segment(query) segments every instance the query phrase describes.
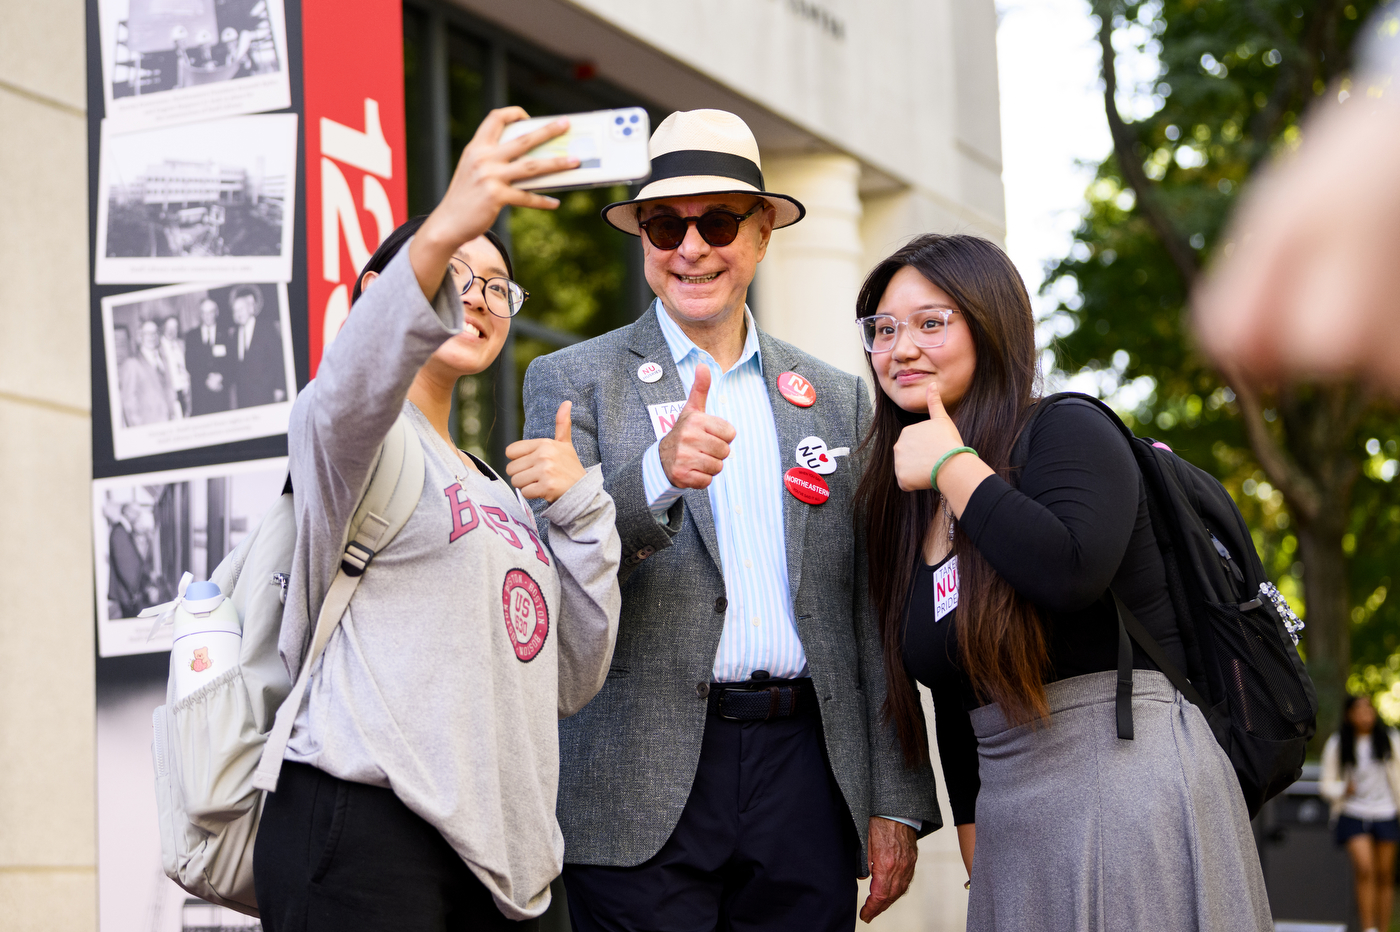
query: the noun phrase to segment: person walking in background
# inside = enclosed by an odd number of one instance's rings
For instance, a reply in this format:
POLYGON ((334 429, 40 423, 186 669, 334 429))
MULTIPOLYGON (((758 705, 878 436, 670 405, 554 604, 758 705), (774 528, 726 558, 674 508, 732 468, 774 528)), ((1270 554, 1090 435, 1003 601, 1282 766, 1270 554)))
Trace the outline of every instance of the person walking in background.
POLYGON ((1024 284, 1006 253, 984 238, 928 234, 917 238, 873 268, 859 294, 855 316, 879 391, 857 501, 869 547, 870 597, 878 612, 890 693, 884 710, 896 727, 908 767, 926 766, 930 752, 915 679, 933 691, 940 754, 970 885, 968 932, 1060 932, 1097 929, 1151 929, 1265 932, 1273 927, 1246 805, 1233 768, 1202 714, 1135 648, 1132 681, 1133 740, 1118 738, 1116 709, 1119 627, 1110 591, 1118 594, 1181 669, 1187 665, 1139 471, 1128 443, 1108 417, 1086 401, 1063 401, 1040 414, 1030 429, 1024 463, 1012 470, 1011 453, 1035 403, 1036 351, 1032 311, 1024 284))
POLYGON ((199 305, 200 324, 184 333, 185 357, 191 384, 191 415, 197 416, 229 410, 229 392, 232 382, 230 375, 237 361, 229 355, 227 338, 219 323, 220 312, 218 304, 207 296, 199 305))
POLYGON ((139 326, 136 346, 133 353, 122 362, 118 371, 118 377, 121 405, 126 426, 132 427, 175 420, 182 415, 162 350, 160 326, 153 320, 145 320, 139 326))
POLYGON ((162 325, 161 351, 170 375, 171 383, 183 416, 191 415, 190 394, 191 379, 186 364, 185 344, 179 330, 179 321, 175 316, 165 318, 162 325))
POLYGON ((1390 929, 1395 881, 1396 850, 1400 837, 1397 803, 1400 799, 1400 733, 1378 721, 1376 710, 1368 696, 1349 696, 1345 702, 1339 731, 1328 738, 1323 750, 1320 794, 1331 803, 1338 844, 1345 847, 1353 868, 1357 912, 1364 932, 1390 929))
POLYGON ((260 316, 263 310, 263 296, 260 287, 252 284, 240 284, 231 289, 229 296, 234 325, 229 334, 229 340, 236 352, 236 365, 234 382, 231 392, 231 406, 239 409, 285 401, 287 397, 283 347, 277 314, 270 314, 265 320, 260 316))
POLYGON ((658 297, 633 325, 532 361, 525 377, 526 437, 549 436, 558 404, 573 401, 575 445, 584 464, 602 463, 622 542, 623 609, 613 667, 599 696, 574 719, 561 722, 560 820, 566 842, 565 883, 575 932, 666 929, 851 930, 856 921, 857 876, 873 875, 861 916, 868 922, 902 895, 914 870, 917 836, 941 825, 930 767, 903 769, 892 734, 878 717, 885 689, 878 642, 866 598, 864 551, 849 511, 858 468, 847 457, 869 426, 869 397, 863 382, 759 331, 744 301, 773 231, 800 221, 804 210, 793 198, 764 190, 757 144, 748 126, 731 112, 699 110, 668 115, 651 138, 652 174, 636 199, 606 206, 603 219, 625 233, 642 236, 645 276, 658 297))

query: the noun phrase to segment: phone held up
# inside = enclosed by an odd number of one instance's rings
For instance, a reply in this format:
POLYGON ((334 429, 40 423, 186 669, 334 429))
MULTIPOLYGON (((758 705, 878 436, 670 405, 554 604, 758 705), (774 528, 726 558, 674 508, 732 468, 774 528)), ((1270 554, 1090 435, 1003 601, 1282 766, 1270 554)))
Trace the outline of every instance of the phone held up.
POLYGON ((515 186, 524 190, 557 191, 590 188, 645 180, 650 174, 649 144, 650 130, 648 113, 640 107, 632 107, 527 119, 509 124, 502 134, 502 142, 521 136, 562 117, 569 121, 569 128, 565 133, 530 150, 522 158, 572 156, 579 159, 580 167, 515 182, 515 186))

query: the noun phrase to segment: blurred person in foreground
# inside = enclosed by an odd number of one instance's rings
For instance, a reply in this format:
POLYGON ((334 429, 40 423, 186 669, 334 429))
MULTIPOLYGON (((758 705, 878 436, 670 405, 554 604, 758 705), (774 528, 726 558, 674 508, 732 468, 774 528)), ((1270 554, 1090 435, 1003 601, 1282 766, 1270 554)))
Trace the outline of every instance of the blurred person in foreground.
POLYGON ((871 408, 864 382, 758 330, 745 300, 773 231, 800 221, 804 210, 794 198, 764 189, 757 142, 743 120, 722 110, 671 113, 650 139, 651 179, 635 199, 606 206, 604 220, 641 240, 646 278, 657 298, 634 324, 533 361, 524 380, 527 437, 548 436, 557 406, 573 401, 573 441, 584 464, 602 463, 622 543, 622 612, 612 668, 598 697, 575 718, 561 722, 559 817, 566 841, 565 882, 574 932, 674 929, 851 930, 856 924, 857 876, 873 875, 861 918, 870 921, 906 891, 917 857, 916 837, 941 825, 930 766, 904 769, 893 731, 879 718, 886 691, 878 636, 866 593, 865 551, 850 512, 859 468, 849 457, 869 427, 871 408), (802 501, 784 487, 784 475, 814 443, 829 450, 808 475, 802 501))
POLYGON ((1400 2, 1391 2, 1375 14, 1367 27, 1359 69, 1347 101, 1326 105, 1306 126, 1299 152, 1271 168, 1250 194, 1233 222, 1223 260, 1194 298, 1194 322, 1205 349, 1227 370, 1260 380, 1358 376, 1400 396, 1400 182, 1400 2))
POLYGON ((1346 849, 1353 869, 1358 916, 1364 932, 1390 929, 1393 900, 1396 851, 1400 836, 1400 823, 1397 819, 1397 802, 1400 796, 1400 734, 1380 722, 1369 696, 1349 696, 1345 702, 1340 730, 1328 739, 1323 751, 1320 793, 1331 805, 1337 842, 1346 849))

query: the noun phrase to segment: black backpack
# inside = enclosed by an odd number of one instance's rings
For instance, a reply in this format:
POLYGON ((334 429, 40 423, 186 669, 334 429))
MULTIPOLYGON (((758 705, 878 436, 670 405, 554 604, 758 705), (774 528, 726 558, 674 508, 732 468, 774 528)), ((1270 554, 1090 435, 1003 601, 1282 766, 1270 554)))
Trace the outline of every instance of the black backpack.
POLYGON ((1152 526, 1164 561, 1169 592, 1188 661, 1188 675, 1178 670, 1115 592, 1104 593, 1115 606, 1119 622, 1117 713, 1118 738, 1132 740, 1132 639, 1187 699, 1199 707, 1236 771, 1251 819, 1265 803, 1299 778, 1308 745, 1316 730, 1317 695, 1295 646, 1303 624, 1265 574, 1248 527, 1230 495, 1214 477, 1176 455, 1164 444, 1135 436, 1106 404, 1088 395, 1068 391, 1043 398, 1015 444, 1011 460, 1013 467, 1025 464, 1033 421, 1057 403, 1083 403, 1099 409, 1126 437, 1144 481, 1152 526))

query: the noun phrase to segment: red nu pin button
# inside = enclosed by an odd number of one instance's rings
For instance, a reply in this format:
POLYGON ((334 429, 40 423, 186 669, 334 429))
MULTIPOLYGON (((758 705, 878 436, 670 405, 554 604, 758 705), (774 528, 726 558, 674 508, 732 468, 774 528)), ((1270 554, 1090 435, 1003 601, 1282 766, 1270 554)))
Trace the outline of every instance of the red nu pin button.
POLYGON ((815 403, 816 397, 815 389, 810 382, 795 372, 787 371, 779 375, 777 379, 777 386, 781 395, 792 404, 801 407, 810 407, 815 403))
POLYGON ((823 505, 830 496, 830 491, 824 479, 814 471, 803 467, 793 467, 784 474, 784 482, 788 491, 801 501, 813 505, 823 505))

